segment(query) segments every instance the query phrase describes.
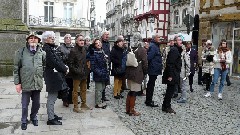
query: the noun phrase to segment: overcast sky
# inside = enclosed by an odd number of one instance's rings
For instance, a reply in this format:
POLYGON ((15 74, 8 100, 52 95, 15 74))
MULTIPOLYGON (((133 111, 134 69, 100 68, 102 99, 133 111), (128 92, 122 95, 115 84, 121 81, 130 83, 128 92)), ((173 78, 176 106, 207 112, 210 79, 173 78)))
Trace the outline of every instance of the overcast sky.
POLYGON ((106 4, 107 0, 95 0, 96 2, 96 21, 99 22, 99 21, 103 22, 103 21, 106 17, 106 4), (100 17, 101 15, 101 19, 100 21, 100 17))

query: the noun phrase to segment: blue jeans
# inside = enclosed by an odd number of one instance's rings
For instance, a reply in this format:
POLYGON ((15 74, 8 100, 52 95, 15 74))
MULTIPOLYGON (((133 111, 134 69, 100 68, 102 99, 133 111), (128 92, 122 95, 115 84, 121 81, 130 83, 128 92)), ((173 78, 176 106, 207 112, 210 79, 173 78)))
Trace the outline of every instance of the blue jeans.
POLYGON ((219 93, 222 93, 223 91, 224 83, 226 79, 226 75, 228 74, 228 69, 227 69, 223 71, 219 68, 214 68, 214 71, 213 80, 210 86, 210 91, 211 93, 215 91, 214 90, 215 85, 218 81, 219 76, 221 76, 221 78, 219 88, 219 93))

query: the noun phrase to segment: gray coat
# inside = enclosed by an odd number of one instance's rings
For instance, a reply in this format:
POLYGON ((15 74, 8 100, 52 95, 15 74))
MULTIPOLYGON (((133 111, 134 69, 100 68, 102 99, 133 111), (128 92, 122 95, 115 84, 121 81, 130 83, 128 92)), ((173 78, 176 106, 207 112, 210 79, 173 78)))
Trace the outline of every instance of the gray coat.
POLYGON ((39 45, 37 45, 37 49, 35 54, 31 53, 28 44, 27 46, 19 49, 15 52, 14 65, 13 73, 14 79, 14 85, 21 84, 22 88, 22 91, 41 90, 43 87, 43 69, 45 62, 46 54, 39 45))

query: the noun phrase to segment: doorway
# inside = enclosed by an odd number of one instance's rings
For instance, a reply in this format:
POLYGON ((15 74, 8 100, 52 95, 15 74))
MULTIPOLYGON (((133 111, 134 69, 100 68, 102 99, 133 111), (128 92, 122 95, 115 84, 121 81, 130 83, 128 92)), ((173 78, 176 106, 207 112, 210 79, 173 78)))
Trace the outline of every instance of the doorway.
POLYGON ((230 75, 236 76, 240 76, 240 28, 233 28, 233 32, 232 45, 232 51, 233 59, 232 66, 230 66, 230 75))

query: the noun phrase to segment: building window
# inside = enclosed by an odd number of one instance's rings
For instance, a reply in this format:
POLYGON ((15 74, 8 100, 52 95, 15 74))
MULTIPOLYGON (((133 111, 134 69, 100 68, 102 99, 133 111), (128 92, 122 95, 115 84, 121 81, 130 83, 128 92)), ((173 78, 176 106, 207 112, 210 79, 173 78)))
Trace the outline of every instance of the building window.
POLYGON ((47 22, 53 22, 53 10, 54 2, 44 2, 44 21, 47 22))
POLYGON ((177 10, 175 11, 174 12, 174 24, 179 24, 179 11, 177 10))
POLYGON ((182 15, 182 19, 184 19, 188 13, 187 8, 185 8, 184 10, 183 8, 182 15))
POLYGON ((72 19, 73 9, 73 4, 68 2, 64 3, 63 2, 64 12, 64 19, 72 19))

